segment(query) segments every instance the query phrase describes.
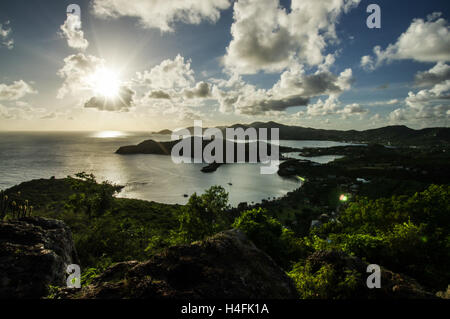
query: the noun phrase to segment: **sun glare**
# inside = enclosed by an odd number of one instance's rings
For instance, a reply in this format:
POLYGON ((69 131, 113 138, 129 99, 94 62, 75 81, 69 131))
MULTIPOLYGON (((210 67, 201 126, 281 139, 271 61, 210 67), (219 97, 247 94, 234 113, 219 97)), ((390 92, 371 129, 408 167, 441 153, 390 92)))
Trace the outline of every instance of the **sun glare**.
POLYGON ((123 132, 117 131, 100 131, 93 134, 92 137, 99 138, 117 138, 126 136, 127 135, 123 132))
POLYGON ((95 93, 104 97, 109 98, 114 98, 118 96, 120 88, 120 82, 119 78, 118 73, 113 70, 106 68, 100 68, 91 76, 90 83, 95 93))

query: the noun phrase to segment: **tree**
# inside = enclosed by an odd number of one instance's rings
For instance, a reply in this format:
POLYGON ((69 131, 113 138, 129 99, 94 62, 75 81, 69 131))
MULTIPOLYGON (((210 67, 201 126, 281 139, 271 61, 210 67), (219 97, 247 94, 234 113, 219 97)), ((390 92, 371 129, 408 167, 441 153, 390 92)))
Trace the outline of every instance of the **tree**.
POLYGON ((229 207, 228 202, 228 194, 222 186, 213 186, 201 195, 193 194, 184 208, 184 210, 180 217, 180 232, 186 241, 190 242, 196 240, 201 240, 208 236, 212 235, 217 232, 225 229, 231 224, 227 212, 229 207))
POLYGON ((290 266, 291 262, 295 261, 307 254, 307 247, 303 244, 302 239, 296 238, 292 231, 282 226, 280 222, 274 218, 269 216, 266 210, 261 208, 256 208, 242 213, 240 217, 236 218, 232 226, 244 232, 253 242, 258 248, 264 251, 269 255, 282 267, 286 269, 290 266))
POLYGON ((81 211, 87 214, 89 218, 96 216, 103 215, 107 210, 111 208, 113 196, 123 188, 122 186, 114 185, 108 182, 97 183, 95 175, 82 172, 75 174, 75 178, 68 175, 68 180, 72 188, 75 192, 75 194, 71 195, 69 199, 69 204, 73 209, 81 211))

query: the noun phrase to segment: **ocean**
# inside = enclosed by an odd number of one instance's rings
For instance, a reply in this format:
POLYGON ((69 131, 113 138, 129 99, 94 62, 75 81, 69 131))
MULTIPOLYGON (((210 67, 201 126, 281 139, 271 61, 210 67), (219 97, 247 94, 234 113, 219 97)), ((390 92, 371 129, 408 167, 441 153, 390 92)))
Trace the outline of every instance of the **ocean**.
MULTIPOLYGON (((162 141, 171 139, 169 135, 154 135, 144 132, 118 132, 105 131, 101 132, 0 132, 0 189, 5 189, 28 180, 53 177, 61 178, 83 171, 94 174, 98 181, 107 181, 126 186, 117 197, 133 198, 172 204, 185 204, 188 199, 183 195, 200 194, 213 185, 222 185, 229 193, 230 203, 234 206, 241 202, 260 202, 264 199, 283 196, 288 192, 300 187, 299 180, 281 177, 276 174, 270 175, 260 175, 260 164, 244 164, 222 165, 216 172, 207 174, 200 171, 204 164, 176 164, 172 162, 171 157, 162 155, 119 155, 114 153, 120 146, 137 144, 147 139, 152 139, 162 141)), ((280 141, 280 144, 293 147, 328 147, 348 144, 328 141, 280 141)), ((315 157, 311 160, 323 163, 334 160, 336 156, 315 157)))

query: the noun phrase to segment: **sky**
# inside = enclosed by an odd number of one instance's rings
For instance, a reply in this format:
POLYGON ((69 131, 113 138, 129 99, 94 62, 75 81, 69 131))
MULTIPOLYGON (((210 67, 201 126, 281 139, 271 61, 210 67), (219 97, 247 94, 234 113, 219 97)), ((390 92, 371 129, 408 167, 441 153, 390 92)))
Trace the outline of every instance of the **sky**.
POLYGON ((409 0, 290 0, 132 0, 34 1, 16 0, 0 2, 0 130, 91 130, 153 131, 192 126, 195 120, 202 120, 204 127, 260 121, 274 121, 289 125, 330 129, 353 129, 362 130, 390 125, 406 125, 413 128, 450 126, 450 42, 449 22, 450 6, 448 0, 413 1, 409 0), (369 28, 366 21, 373 12, 366 12, 371 3, 380 7, 380 28, 369 28), (67 10, 72 3, 81 10, 67 10))

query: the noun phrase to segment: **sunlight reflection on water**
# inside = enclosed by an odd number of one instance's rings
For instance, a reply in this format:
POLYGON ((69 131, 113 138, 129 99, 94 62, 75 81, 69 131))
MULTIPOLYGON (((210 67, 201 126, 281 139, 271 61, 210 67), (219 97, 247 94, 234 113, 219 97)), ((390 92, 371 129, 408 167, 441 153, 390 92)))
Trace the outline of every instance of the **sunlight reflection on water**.
MULTIPOLYGON (((231 204, 236 205, 240 202, 259 202, 264 199, 282 196, 300 186, 297 180, 283 178, 277 175, 260 175, 260 164, 242 164, 222 165, 216 172, 207 174, 199 172, 203 164, 174 164, 169 156, 155 155, 137 155, 127 156, 114 154, 120 146, 137 144, 147 139, 170 140, 170 136, 138 132, 101 131, 103 132, 64 132, 52 133, 36 132, 32 133, 4 132, 0 133, 0 189, 8 188, 27 180, 52 177, 61 178, 83 171, 94 174, 100 182, 106 180, 126 186, 120 194, 121 197, 135 198, 159 202, 184 204, 189 200, 182 195, 186 194, 201 193, 212 185, 221 185, 229 192, 231 204)), ((341 143, 318 141, 280 141, 282 145, 301 147, 317 145, 321 147, 334 146, 341 143)), ((311 158, 311 160, 323 161, 327 159, 311 158)))
POLYGON ((92 134, 91 137, 100 138, 117 138, 124 137, 128 136, 128 134, 124 132, 118 131, 100 131, 92 134))

